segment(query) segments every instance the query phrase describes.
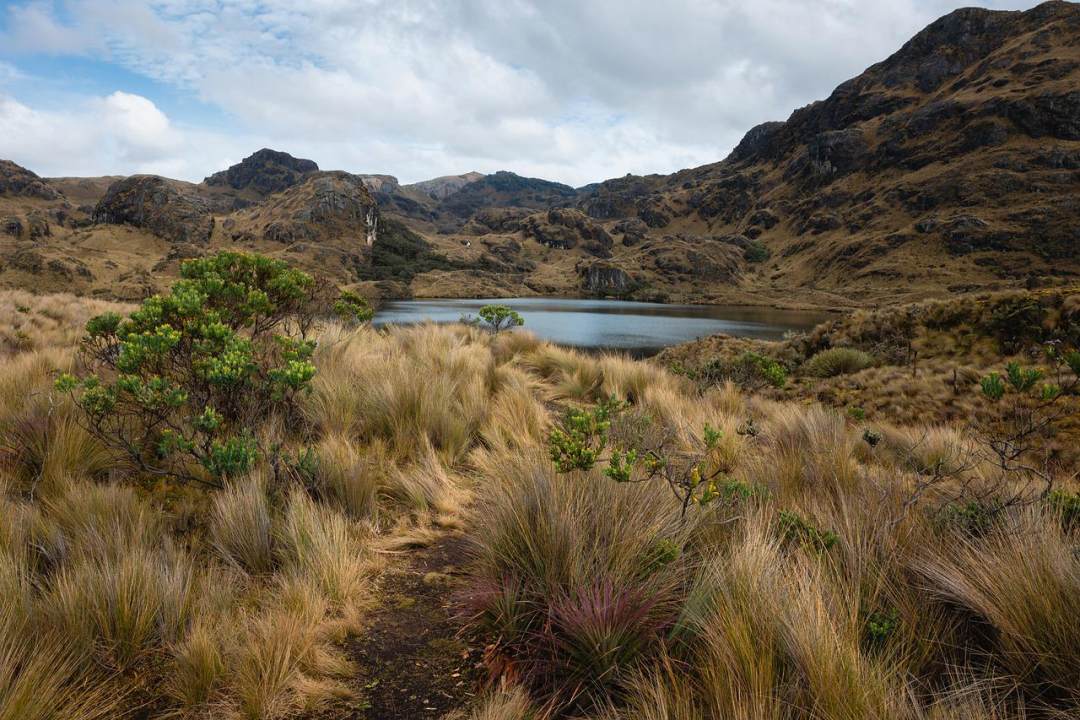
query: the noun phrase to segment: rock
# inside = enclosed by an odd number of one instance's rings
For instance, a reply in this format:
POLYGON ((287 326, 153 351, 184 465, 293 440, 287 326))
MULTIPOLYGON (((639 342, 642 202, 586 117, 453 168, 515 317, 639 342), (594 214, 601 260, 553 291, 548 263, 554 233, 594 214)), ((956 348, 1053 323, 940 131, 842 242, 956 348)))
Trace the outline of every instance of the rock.
POLYGON ((42 213, 35 211, 31 211, 26 218, 30 236, 33 239, 37 239, 50 236, 51 232, 47 217, 42 213))
POLYGON ((0 226, 5 234, 15 237, 21 237, 23 230, 23 224, 20 218, 11 216, 4 219, 0 225, 0 226))
POLYGON ((779 223, 779 218, 775 212, 767 208, 757 209, 749 218, 747 222, 751 226, 760 227, 769 230, 779 223))
POLYGON ((377 204, 360 177, 343 172, 326 172, 311 175, 302 183, 280 193, 270 210, 274 218, 262 226, 263 239, 278 243, 287 244, 333 238, 356 238, 369 248, 374 244, 378 233, 379 217, 377 204))
POLYGON ((241 190, 250 188, 264 195, 276 193, 303 182, 306 176, 319 170, 318 166, 314 161, 295 158, 287 153, 264 148, 256 152, 239 163, 206 178, 203 183, 210 186, 227 186, 237 190, 241 190))
POLYGON ((650 197, 657 185, 657 176, 644 177, 629 174, 621 178, 611 179, 595 185, 585 192, 583 199, 577 205, 591 218, 605 220, 630 217, 636 214, 639 207, 648 204, 650 197))
POLYGON ((738 172, 724 175, 703 185, 690 194, 688 201, 689 206, 705 219, 717 218, 727 223, 737 222, 754 206, 757 189, 757 183, 754 176, 747 172, 738 172))
POLYGON ((647 224, 642 220, 638 218, 630 218, 619 222, 613 228, 614 231, 623 235, 621 243, 625 246, 633 246, 643 241, 645 238, 649 229, 647 224))
POLYGON ((527 210, 520 208, 484 208, 473 215, 462 230, 474 235, 482 235, 491 232, 508 233, 515 232, 522 229, 524 219, 531 213, 527 210))
POLYGON ((638 210, 638 217, 650 228, 662 228, 667 226, 670 221, 668 215, 661 211, 651 207, 645 207, 638 210))
POLYGON ((748 160, 756 160, 768 156, 771 142, 785 124, 784 122, 772 121, 759 124, 748 131, 724 161, 735 163, 748 160))
POLYGON ((1040 95, 1001 100, 993 104, 993 111, 1009 119, 1023 131, 1032 137, 1051 137, 1063 140, 1080 140, 1080 90, 1057 94, 1045 93, 1040 95))
POLYGON ((623 295, 631 291, 637 284, 633 277, 621 268, 603 261, 596 261, 587 263, 581 263, 577 268, 578 273, 582 280, 582 286, 585 291, 592 294, 605 295, 610 294, 623 295))
POLYGON ((827 182, 836 176, 846 174, 862 167, 869 149, 861 129, 857 128, 821 132, 808 141, 806 152, 791 163, 785 173, 785 177, 790 179, 798 177, 827 182))
POLYGON ((61 194, 34 173, 8 160, 0 160, 0 196, 9 196, 37 198, 50 201, 62 198, 61 194))
POLYGON ((598 257, 610 257, 613 242, 606 230, 579 210, 566 208, 556 208, 544 213, 539 213, 529 216, 523 225, 526 235, 532 237, 545 246, 561 249, 571 249, 580 246, 587 252, 598 257))
POLYGON ((195 187, 156 176, 136 175, 113 183, 94 210, 93 219, 94 223, 125 224, 144 229, 173 242, 208 243, 214 224, 207 201, 195 191, 195 187))
POLYGON ((13 253, 8 259, 8 264, 13 268, 30 274, 37 275, 41 273, 45 266, 45 261, 43 256, 35 250, 29 249, 20 249, 13 253))

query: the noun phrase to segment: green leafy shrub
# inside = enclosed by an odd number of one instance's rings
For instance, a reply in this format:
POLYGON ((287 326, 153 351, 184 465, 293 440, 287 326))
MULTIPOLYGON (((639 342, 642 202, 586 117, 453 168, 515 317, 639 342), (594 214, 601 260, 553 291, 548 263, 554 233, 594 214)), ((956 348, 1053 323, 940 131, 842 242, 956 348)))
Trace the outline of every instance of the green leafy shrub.
POLYGON ((892 608, 886 611, 875 611, 866 616, 863 626, 865 644, 871 648, 882 648, 900 627, 900 617, 896 609, 892 608))
POLYGON ((478 315, 481 322, 494 334, 511 327, 524 325, 524 320, 521 315, 508 306, 496 304, 483 306, 479 311, 478 315))
POLYGON ((374 310, 366 298, 350 291, 343 291, 332 307, 333 313, 344 323, 352 325, 359 325, 370 321, 374 315, 374 310))
POLYGON ((768 260, 771 256, 771 252, 764 244, 759 241, 752 241, 744 250, 744 258, 747 262, 754 263, 762 263, 768 260))
POLYGON ((756 389, 769 386, 781 389, 787 382, 787 370, 783 364, 772 358, 752 351, 747 351, 734 360, 716 358, 707 363, 702 372, 702 379, 710 383, 731 381, 747 389, 756 389))
POLYGON ((297 417, 297 399, 308 390, 316 369, 311 361, 316 342, 305 338, 315 318, 314 278, 282 262, 257 255, 226 252, 185 262, 180 277, 168 294, 150 297, 126 319, 112 312, 90 319, 81 350, 90 372, 80 378, 65 373, 57 381, 57 388, 72 394, 91 433, 110 446, 129 455, 143 471, 218 484, 222 478, 240 475, 252 466, 260 452, 249 430, 269 414, 297 417))
POLYGON ((798 545, 822 552, 828 551, 838 542, 839 538, 833 531, 820 529, 810 523, 797 513, 781 510, 779 516, 778 526, 781 538, 786 542, 798 545))
POLYGON ((1059 515, 1062 525, 1067 529, 1080 528, 1080 493, 1071 493, 1064 490, 1056 489, 1047 494, 1047 502, 1052 511, 1059 515))
POLYGON ((803 365, 803 369, 806 374, 814 377, 825 378, 857 372, 872 366, 875 361, 871 355, 863 351, 851 348, 837 347, 818 352, 803 365))

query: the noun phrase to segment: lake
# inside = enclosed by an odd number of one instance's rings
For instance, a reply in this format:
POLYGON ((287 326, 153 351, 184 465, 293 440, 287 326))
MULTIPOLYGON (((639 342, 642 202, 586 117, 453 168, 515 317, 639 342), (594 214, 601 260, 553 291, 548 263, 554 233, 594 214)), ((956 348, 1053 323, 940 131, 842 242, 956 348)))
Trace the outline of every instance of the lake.
POLYGON ((703 305, 678 305, 614 300, 546 298, 533 297, 501 299, 432 299, 387 301, 373 319, 376 326, 395 324, 402 325, 430 321, 438 323, 457 322, 464 316, 475 317, 482 306, 493 303, 508 305, 519 312, 525 320, 525 328, 552 342, 581 348, 622 350, 637 355, 651 354, 665 347, 718 333, 770 340, 780 339, 787 331, 803 331, 835 316, 825 312, 786 310, 763 307, 703 305))

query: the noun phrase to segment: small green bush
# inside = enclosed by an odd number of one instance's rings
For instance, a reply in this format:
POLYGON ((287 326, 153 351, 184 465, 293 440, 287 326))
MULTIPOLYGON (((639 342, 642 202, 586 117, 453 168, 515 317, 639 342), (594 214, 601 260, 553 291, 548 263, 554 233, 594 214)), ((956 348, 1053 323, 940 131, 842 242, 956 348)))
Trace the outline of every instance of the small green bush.
POLYGON ((817 353, 803 364, 803 369, 806 374, 814 377, 825 378, 857 372, 872 366, 874 362, 873 357, 864 351, 843 347, 835 347, 817 353))
POLYGON ((782 388, 787 382, 787 370, 784 365, 772 358, 752 351, 747 351, 734 360, 715 358, 705 365, 701 373, 702 379, 709 383, 731 381, 747 389, 756 389, 767 386, 782 388))
POLYGON ((762 263, 768 260, 771 256, 771 252, 764 244, 759 241, 752 241, 744 250, 744 258, 747 262, 754 263, 762 263))
POLYGON ((308 391, 316 369, 311 361, 316 342, 305 338, 316 314, 315 279, 283 262, 256 255, 227 252, 184 262, 180 278, 167 294, 150 297, 126 319, 112 312, 89 320, 81 349, 90 372, 81 378, 66 374, 57 379, 57 389, 71 393, 90 432, 112 448, 127 454, 145 472, 217 484, 224 478, 243 474, 253 465, 260 451, 249 430, 270 414, 298 418, 298 398, 308 391))
POLYGON ((779 516, 779 530, 781 538, 786 542, 821 552, 829 551, 840 539, 833 531, 820 529, 810 523, 797 513, 781 510, 779 516))
POLYGON ((508 306, 496 304, 483 306, 479 311, 478 315, 481 322, 494 334, 511 327, 524 325, 524 320, 521 315, 508 306))

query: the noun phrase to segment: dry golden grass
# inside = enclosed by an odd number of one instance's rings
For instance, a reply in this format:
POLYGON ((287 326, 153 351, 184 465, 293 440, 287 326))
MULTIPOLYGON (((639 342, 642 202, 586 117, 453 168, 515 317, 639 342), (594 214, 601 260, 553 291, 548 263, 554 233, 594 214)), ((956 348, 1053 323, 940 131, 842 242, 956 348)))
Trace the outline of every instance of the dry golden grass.
MULTIPOLYGON (((971 438, 954 422, 894 423, 875 417, 880 442, 866 442, 863 427, 840 409, 749 394, 729 384, 704 390, 654 364, 575 352, 515 331, 494 336, 466 327, 421 326, 383 331, 326 327, 320 336, 315 390, 304 402, 305 425, 270 417, 253 432, 291 457, 308 456, 313 468, 300 474, 264 459, 253 472, 214 492, 141 476, 114 461, 79 426, 73 408, 51 390, 54 373, 72 364, 74 339, 57 326, 42 326, 37 344, 0 358, 0 720, 115 717, 142 709, 154 717, 277 719, 332 712, 356 671, 341 651, 344 635, 360 633, 381 566, 451 527, 464 530, 474 548, 465 605, 489 642, 490 665, 514 680, 458 719, 493 720, 566 716, 602 720, 747 718, 752 720, 1066 718, 1080 708, 1077 528, 1041 504, 1006 511, 974 529, 939 511, 940 496, 911 494, 926 478, 946 474, 961 487, 991 473, 972 457, 971 438), (729 493, 710 506, 683 511, 662 480, 618 484, 596 469, 559 475, 548 456, 547 435, 567 407, 594 403, 611 395, 628 403, 611 431, 614 439, 664 440, 676 455, 702 448, 707 426, 721 434, 702 460, 729 493)), ((41 300, 72 322, 89 314, 72 301, 41 300)), ((851 331, 869 334, 879 320, 867 315, 851 331)), ((875 367, 834 381, 878 378, 875 367)))

